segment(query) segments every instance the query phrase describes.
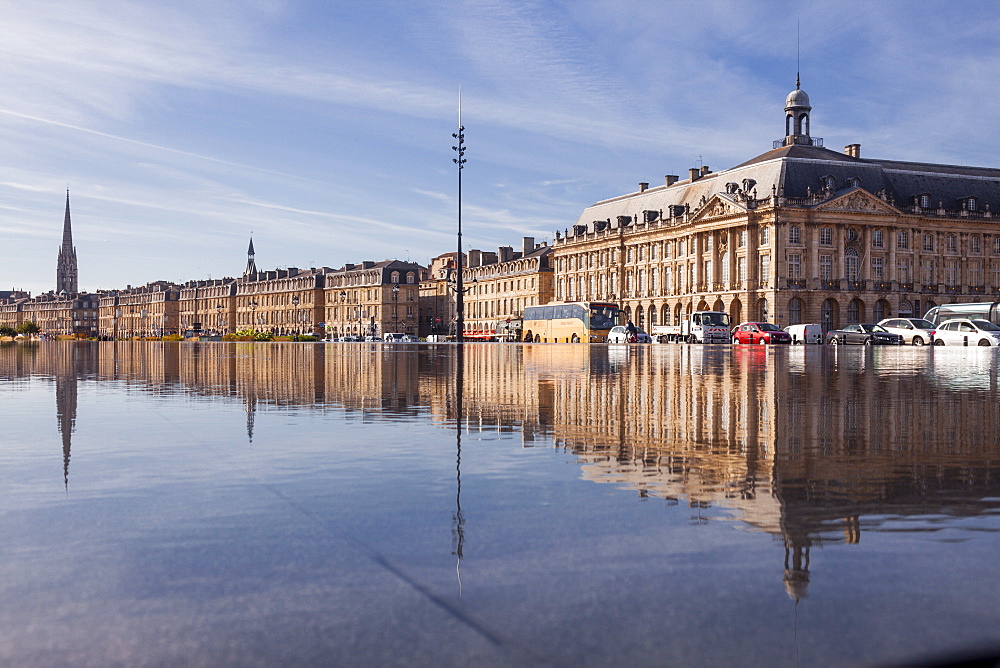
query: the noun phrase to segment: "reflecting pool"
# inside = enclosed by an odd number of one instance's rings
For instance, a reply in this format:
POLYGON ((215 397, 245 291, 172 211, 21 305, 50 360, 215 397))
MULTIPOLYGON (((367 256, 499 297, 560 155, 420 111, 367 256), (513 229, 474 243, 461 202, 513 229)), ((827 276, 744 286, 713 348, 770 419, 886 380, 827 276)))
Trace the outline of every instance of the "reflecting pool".
POLYGON ((0 629, 0 665, 551 665, 887 665, 1000 651, 1000 352, 984 348, 534 345, 50 342, 0 345, 0 629))

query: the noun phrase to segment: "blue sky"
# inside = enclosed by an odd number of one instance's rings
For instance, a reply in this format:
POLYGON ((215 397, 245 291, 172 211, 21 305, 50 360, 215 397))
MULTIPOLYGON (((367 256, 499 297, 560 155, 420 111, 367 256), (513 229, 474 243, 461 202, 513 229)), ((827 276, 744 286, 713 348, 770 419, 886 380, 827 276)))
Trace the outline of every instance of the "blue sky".
POLYGON ((259 0, 0 2, 0 289, 23 288, 36 294, 53 289, 66 187, 70 192, 82 290, 239 275, 252 232, 259 268, 324 266, 396 258, 422 262, 455 248, 456 180, 452 149, 460 84, 469 161, 463 173, 463 229, 466 248, 518 247, 522 235, 544 240, 574 222, 585 206, 703 163, 718 171, 766 151, 783 133, 783 98, 795 86, 797 22, 801 27, 801 83, 813 102, 812 133, 833 149, 860 142, 863 156, 1000 167, 1000 15, 994 2, 682 2, 576 0, 565 2, 274 1, 259 0))

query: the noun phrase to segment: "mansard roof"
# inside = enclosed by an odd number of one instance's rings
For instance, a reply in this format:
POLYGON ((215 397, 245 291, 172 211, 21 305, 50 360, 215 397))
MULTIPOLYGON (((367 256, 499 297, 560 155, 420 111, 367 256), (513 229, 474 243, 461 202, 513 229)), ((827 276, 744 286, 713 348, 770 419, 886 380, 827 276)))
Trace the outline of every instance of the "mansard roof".
MULTIPOLYGON (((596 222, 613 229, 620 225, 619 216, 629 217, 625 224, 639 220, 645 211, 656 212, 659 217, 668 217, 671 207, 686 208, 692 214, 720 193, 748 197, 763 199, 775 194, 792 199, 813 197, 816 205, 857 186, 899 206, 911 206, 917 196, 929 195, 932 208, 960 209, 969 197, 976 197, 976 209, 1000 211, 1000 169, 855 157, 818 146, 795 144, 770 150, 731 168, 669 185, 664 185, 601 201, 585 209, 576 223, 594 232, 596 222), (815 197, 828 186, 829 197, 815 197)), ((806 205, 797 201, 796 206, 806 205)))

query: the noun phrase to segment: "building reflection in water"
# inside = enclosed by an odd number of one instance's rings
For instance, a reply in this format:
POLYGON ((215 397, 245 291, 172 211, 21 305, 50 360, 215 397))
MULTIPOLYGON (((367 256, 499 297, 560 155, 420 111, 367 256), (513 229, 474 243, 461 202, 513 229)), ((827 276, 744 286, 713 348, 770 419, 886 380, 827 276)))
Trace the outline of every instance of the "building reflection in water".
POLYGON ((640 499, 662 499, 696 509, 702 522, 723 516, 774 536, 784 548, 784 586, 795 601, 807 596, 811 547, 820 544, 856 544, 866 532, 886 530, 933 530, 921 516, 975 517, 995 510, 1000 493, 1000 421, 997 414, 998 363, 988 350, 768 348, 745 346, 712 346, 433 345, 188 344, 120 342, 0 346, 0 370, 6 376, 49 376, 55 380, 58 427, 63 441, 64 483, 68 486, 71 442, 77 410, 77 380, 117 381, 155 393, 194 393, 209 399, 243 402, 247 415, 247 438, 251 440, 259 408, 335 411, 365 423, 391 419, 429 420, 456 432, 455 511, 452 518, 452 550, 459 576, 465 538, 461 496, 462 434, 491 431, 519 438, 523 447, 545 445, 563 448, 579 460, 584 480, 635 490, 640 499))

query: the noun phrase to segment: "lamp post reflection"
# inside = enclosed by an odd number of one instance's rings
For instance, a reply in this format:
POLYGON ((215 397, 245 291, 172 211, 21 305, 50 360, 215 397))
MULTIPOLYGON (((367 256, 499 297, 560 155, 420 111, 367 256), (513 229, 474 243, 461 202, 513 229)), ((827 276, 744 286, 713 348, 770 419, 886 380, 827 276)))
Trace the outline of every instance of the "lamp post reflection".
POLYGON ((462 405, 464 374, 464 346, 460 342, 456 347, 455 405, 456 409, 456 497, 455 501, 456 509, 452 518, 452 555, 457 557, 456 568, 460 598, 462 594, 462 586, 460 566, 463 555, 464 541, 464 519, 461 506, 461 439, 463 424, 463 414, 462 405))

